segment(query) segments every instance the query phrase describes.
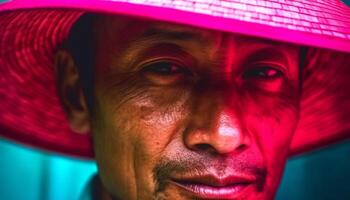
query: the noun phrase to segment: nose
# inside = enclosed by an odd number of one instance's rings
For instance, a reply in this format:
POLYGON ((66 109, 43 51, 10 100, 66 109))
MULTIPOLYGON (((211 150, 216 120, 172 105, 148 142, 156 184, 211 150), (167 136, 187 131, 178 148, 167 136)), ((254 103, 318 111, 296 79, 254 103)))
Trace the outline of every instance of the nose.
POLYGON ((184 135, 184 142, 187 147, 188 148, 195 151, 207 151, 214 152, 218 154, 227 154, 241 151, 249 146, 250 141, 248 136, 245 132, 238 117, 233 112, 228 109, 223 109, 210 116, 203 114, 195 117, 184 135))

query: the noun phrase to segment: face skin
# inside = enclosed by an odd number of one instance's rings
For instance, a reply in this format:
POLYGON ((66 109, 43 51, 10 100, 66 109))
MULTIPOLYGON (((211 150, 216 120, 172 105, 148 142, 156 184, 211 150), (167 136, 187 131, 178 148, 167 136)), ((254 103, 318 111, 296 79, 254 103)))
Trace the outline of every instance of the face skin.
POLYGON ((138 200, 155 199, 273 199, 281 177, 292 136, 298 120, 300 92, 299 85, 299 47, 243 36, 159 22, 154 22, 111 16, 100 16, 94 23, 96 38, 96 53, 94 73, 93 106, 90 112, 83 97, 78 73, 69 52, 59 51, 56 57, 56 66, 65 70, 58 70, 60 82, 59 86, 63 103, 71 126, 77 132, 92 132, 95 154, 103 187, 113 199, 138 200))

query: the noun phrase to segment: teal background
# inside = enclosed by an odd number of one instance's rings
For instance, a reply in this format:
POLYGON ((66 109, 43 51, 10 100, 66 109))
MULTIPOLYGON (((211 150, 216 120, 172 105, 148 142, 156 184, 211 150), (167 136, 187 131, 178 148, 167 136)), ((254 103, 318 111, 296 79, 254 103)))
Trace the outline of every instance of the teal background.
POLYGON ((81 160, 42 151, 14 143, 0 138, 0 200, 76 200, 85 183, 87 182, 91 175, 97 172, 95 163, 91 161, 81 160))
MULTIPOLYGON (((95 163, 92 161, 81 160, 41 151, 13 143, 6 140, 0 139, 0 200, 76 200, 85 184, 92 175, 97 171, 95 163)), ((346 141, 329 147, 292 158, 288 161, 282 182, 276 197, 277 200, 350 200, 350 141, 346 141)))

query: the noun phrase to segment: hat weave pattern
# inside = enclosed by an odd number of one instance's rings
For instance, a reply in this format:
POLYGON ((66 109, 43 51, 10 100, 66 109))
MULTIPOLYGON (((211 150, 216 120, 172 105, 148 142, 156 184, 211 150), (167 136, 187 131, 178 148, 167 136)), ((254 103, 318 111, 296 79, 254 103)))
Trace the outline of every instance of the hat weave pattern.
POLYGON ((195 1, 185 0, 126 0, 125 2, 145 5, 149 5, 163 7, 204 14, 220 17, 235 19, 255 23, 262 24, 296 30, 346 39, 350 39, 350 31, 349 27, 350 23, 349 13, 349 8, 344 4, 337 0, 330 0, 326 1, 318 0, 274 0, 270 1, 262 0, 199 0, 195 1))

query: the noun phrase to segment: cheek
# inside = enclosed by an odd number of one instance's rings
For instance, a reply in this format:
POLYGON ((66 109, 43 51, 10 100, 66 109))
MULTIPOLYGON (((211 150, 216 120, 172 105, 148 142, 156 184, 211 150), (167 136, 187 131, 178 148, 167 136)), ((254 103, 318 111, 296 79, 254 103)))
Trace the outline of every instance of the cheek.
POLYGON ((299 110, 298 96, 289 94, 284 96, 283 94, 272 98, 264 96, 252 98, 246 101, 245 106, 246 110, 245 117, 245 121, 246 127, 254 144, 258 147, 261 154, 268 169, 268 177, 267 182, 271 187, 276 189, 283 171, 291 140, 293 136, 298 120, 299 110))
POLYGON ((152 94, 150 98, 144 99, 144 101, 132 101, 134 111, 138 113, 138 118, 139 123, 138 132, 135 136, 136 147, 135 150, 135 168, 138 178, 139 176, 138 184, 146 184, 144 185, 139 185, 139 188, 145 188, 145 185, 152 186, 152 192, 154 188, 154 182, 153 171, 155 166, 164 155, 169 144, 172 140, 183 132, 184 119, 186 118, 187 114, 185 107, 187 97, 186 93, 179 94, 178 91, 164 90, 160 93, 157 91, 148 91, 152 94))
POLYGON ((260 108, 259 110, 258 108, 252 113, 247 114, 245 118, 249 126, 247 127, 249 131, 253 136, 254 140, 258 143, 259 147, 263 153, 269 155, 276 154, 277 152, 286 151, 288 150, 288 146, 291 141, 293 135, 298 121, 298 112, 295 107, 287 107, 281 106, 280 108, 274 106, 270 107, 263 104, 265 106, 264 110, 269 108, 269 112, 265 112, 260 108))
POLYGON ((181 91, 174 89, 166 89, 150 88, 143 97, 132 99, 125 107, 130 110, 131 108, 135 114, 133 120, 137 121, 138 126, 137 127, 138 131, 134 138, 140 147, 146 147, 147 149, 141 151, 156 155, 162 151, 174 136, 181 132, 184 121, 188 115, 188 111, 187 107, 189 93, 185 91, 181 91))
POLYGON ((299 116, 300 102, 299 92, 296 82, 292 84, 285 84, 279 92, 271 93, 260 93, 248 90, 244 95, 244 100, 243 104, 244 110, 242 111, 248 130, 252 135, 263 153, 272 155, 282 151, 287 151, 298 121, 299 116))
POLYGON ((134 142, 132 137, 133 127, 132 122, 125 117, 114 112, 107 112, 111 110, 108 106, 103 105, 111 105, 107 103, 96 102, 95 106, 94 119, 98 119, 93 122, 93 135, 95 158, 99 169, 99 173, 104 184, 108 191, 112 193, 112 195, 121 195, 127 197, 131 194, 135 194, 135 175, 133 167, 134 142))
POLYGON ((106 97, 96 103, 96 115, 95 119, 100 119, 93 124, 94 140, 96 159, 98 163, 100 172, 108 189, 116 194, 122 194, 126 196, 131 194, 141 198, 148 199, 148 195, 153 194, 154 187, 153 170, 155 165, 162 156, 162 153, 173 137, 176 133, 181 132, 181 121, 186 116, 184 107, 187 94, 176 90, 158 90, 153 88, 142 91, 134 91, 129 95, 118 96, 106 97))

